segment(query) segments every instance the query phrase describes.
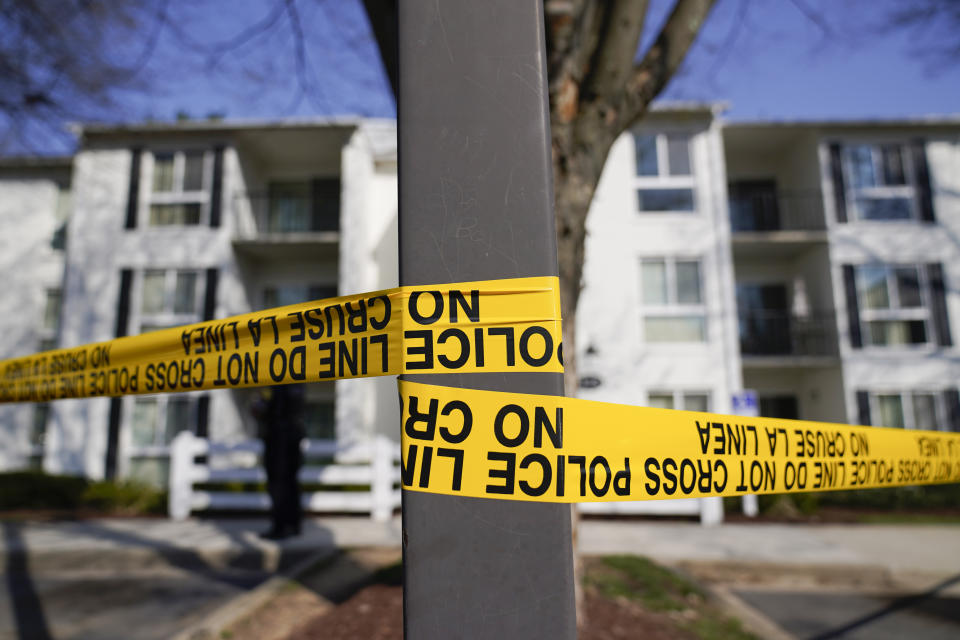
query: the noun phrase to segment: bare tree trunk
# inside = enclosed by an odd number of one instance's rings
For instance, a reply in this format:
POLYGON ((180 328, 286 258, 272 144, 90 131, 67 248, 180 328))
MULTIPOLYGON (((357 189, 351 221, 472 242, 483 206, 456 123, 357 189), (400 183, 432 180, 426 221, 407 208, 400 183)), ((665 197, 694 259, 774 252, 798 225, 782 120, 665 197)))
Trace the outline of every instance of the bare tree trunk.
MULTIPOLYGON (((633 64, 648 3, 631 0, 547 2, 547 35, 549 51, 551 128, 563 335, 566 396, 575 396, 578 388, 576 352, 576 321, 585 257, 586 219, 607 155, 616 138, 639 120, 679 66, 713 4, 713 0, 678 0, 657 38, 640 63, 633 64)), ((576 553, 578 512, 572 508, 577 618, 581 628, 586 620, 583 592, 582 558, 576 553)))
MULTIPOLYGON (((597 178, 587 165, 581 172, 569 173, 570 166, 579 166, 573 158, 558 147, 555 131, 553 148, 558 245, 558 257, 560 281, 561 309, 563 313, 563 347, 565 395, 572 398, 577 394, 578 385, 576 346, 576 311, 580 296, 586 234, 585 221, 594 192, 597 178)), ((583 628, 586 621, 586 612, 583 588, 583 564, 581 555, 577 551, 579 514, 575 503, 571 508, 576 607, 578 627, 583 628)), ((609 149, 602 149, 603 158, 609 149)))

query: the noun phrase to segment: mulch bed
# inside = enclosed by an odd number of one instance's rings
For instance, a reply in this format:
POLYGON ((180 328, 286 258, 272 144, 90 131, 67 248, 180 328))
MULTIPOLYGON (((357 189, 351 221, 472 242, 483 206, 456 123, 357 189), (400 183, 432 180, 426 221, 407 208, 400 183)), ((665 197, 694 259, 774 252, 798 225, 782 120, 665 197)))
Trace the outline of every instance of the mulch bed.
POLYGON ((344 602, 327 613, 321 614, 307 621, 289 636, 287 640, 353 640, 357 639, 380 640, 403 640, 402 615, 402 587, 390 585, 374 584, 363 589, 344 602))
MULTIPOLYGON (((376 584, 365 588, 329 612, 310 619, 292 633, 287 640, 402 640, 402 588, 398 586, 376 584)), ((587 626, 578 633, 581 640, 624 640, 642 637, 646 640, 694 640, 695 636, 673 624, 666 616, 646 611, 636 604, 623 599, 609 600, 590 590, 586 594, 587 613, 587 626)))

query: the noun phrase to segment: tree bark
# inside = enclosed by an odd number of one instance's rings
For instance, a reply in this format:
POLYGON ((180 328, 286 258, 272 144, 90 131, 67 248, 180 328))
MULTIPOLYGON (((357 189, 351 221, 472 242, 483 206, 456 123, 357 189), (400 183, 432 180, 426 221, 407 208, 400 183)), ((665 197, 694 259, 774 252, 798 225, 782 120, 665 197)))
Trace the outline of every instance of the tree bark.
POLYGON ((653 44, 638 64, 632 64, 642 32, 647 1, 624 0, 605 2, 582 0, 549 0, 546 5, 553 163, 563 326, 566 395, 575 395, 577 388, 576 337, 575 321, 582 282, 587 215, 610 148, 619 135, 631 127, 645 114, 650 103, 665 87, 682 62, 713 5, 715 0, 678 0, 653 44))
MULTIPOLYGON (((594 2, 586 0, 548 0, 546 8, 553 171, 564 350, 565 395, 575 397, 578 387, 576 340, 576 320, 585 258, 586 218, 612 143, 640 119, 655 96, 661 92, 682 61, 713 4, 713 0, 679 0, 650 49, 638 65, 633 64, 647 9, 647 1, 629 0, 594 2)), ((582 559, 576 551, 578 540, 578 512, 574 504, 571 509, 574 555, 575 592, 578 626, 583 627, 586 619, 582 580, 582 559)))

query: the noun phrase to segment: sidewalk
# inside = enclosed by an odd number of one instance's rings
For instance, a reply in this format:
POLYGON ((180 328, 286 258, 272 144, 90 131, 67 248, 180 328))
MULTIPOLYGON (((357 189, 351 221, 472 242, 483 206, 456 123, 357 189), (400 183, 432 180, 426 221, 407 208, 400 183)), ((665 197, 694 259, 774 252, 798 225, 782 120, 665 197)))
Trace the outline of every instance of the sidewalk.
MULTIPOLYGON (((288 558, 300 557, 325 549, 356 547, 399 547, 402 534, 399 517, 383 524, 359 517, 325 517, 306 520, 303 535, 278 543, 260 539, 256 534, 267 526, 264 519, 193 519, 182 522, 159 519, 116 518, 68 522, 3 522, 0 540, 0 562, 14 554, 28 554, 32 571, 48 567, 62 570, 81 566, 94 557, 115 569, 132 568, 176 560, 198 559, 212 568, 255 568, 273 572, 288 558)), ((765 565, 872 567, 895 571, 911 571, 948 575, 960 574, 960 525, 869 525, 727 524, 707 528, 695 523, 585 519, 580 522, 579 551, 589 555, 621 553, 643 555, 668 564, 684 562, 758 564, 765 565)))
POLYGON ((844 567, 877 568, 892 572, 920 572, 943 576, 960 574, 960 525, 871 525, 744 524, 740 523, 704 527, 691 523, 583 520, 579 531, 580 551, 589 555, 623 553, 643 555, 667 564, 692 562, 820 567, 844 567))
POLYGON ((279 543, 261 540, 257 534, 268 526, 265 518, 179 521, 124 518, 58 522, 0 521, 0 616, 0 640, 23 638, 123 638, 127 640, 168 640, 186 631, 202 631, 218 621, 232 620, 286 586, 284 575, 293 575, 320 562, 339 561, 339 547, 386 547, 389 552, 399 548, 399 521, 379 525, 363 518, 336 518, 306 521, 303 536, 279 543))
POLYGON ((302 535, 279 543, 261 539, 257 534, 268 527, 267 519, 192 519, 180 522, 164 519, 134 518, 112 518, 59 522, 0 522, 0 570, 14 557, 26 556, 31 572, 84 570, 91 567, 112 571, 159 569, 164 567, 276 571, 322 550, 352 547, 398 547, 400 543, 400 522, 398 518, 386 523, 376 523, 363 517, 310 518, 305 521, 302 535))
MULTIPOLYGON (((125 629, 125 639, 152 640, 223 627, 284 589, 289 576, 322 558, 341 558, 353 576, 357 572, 352 557, 335 555, 339 548, 399 550, 402 535, 399 517, 383 524, 359 517, 308 518, 301 536, 278 543, 260 539, 256 534, 267 526, 264 519, 196 519, 179 522, 162 519, 107 519, 61 522, 0 521, 0 569, 7 577, 0 585, 0 639, 24 637, 113 637, 110 630, 125 629)), ((818 597, 818 590, 830 586, 832 599, 845 590, 921 592, 940 581, 960 575, 960 526, 812 525, 733 524, 705 528, 696 523, 587 519, 581 521, 578 538, 581 552, 589 555, 623 553, 643 555, 690 572, 726 599, 737 617, 754 619, 756 629, 771 624, 732 595, 734 590, 752 589, 746 596, 776 598, 778 589, 818 597)), ((960 589, 960 583, 953 579, 941 595, 960 589)))

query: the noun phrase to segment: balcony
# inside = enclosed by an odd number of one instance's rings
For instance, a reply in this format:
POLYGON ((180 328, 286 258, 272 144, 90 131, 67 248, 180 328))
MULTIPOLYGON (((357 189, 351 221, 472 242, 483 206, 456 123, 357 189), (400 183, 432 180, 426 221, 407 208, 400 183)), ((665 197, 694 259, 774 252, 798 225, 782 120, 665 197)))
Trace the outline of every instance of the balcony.
POLYGON ((340 211, 339 192, 325 194, 315 189, 313 194, 242 193, 236 196, 233 202, 234 218, 237 222, 234 244, 239 251, 257 257, 275 259, 281 257, 317 257, 318 253, 336 255, 340 234, 340 211))
POLYGON ((820 232, 825 230, 822 196, 818 191, 785 191, 773 189, 737 189, 735 185, 731 185, 729 205, 732 231, 737 234, 742 233, 797 232, 820 232))
POLYGON ((838 345, 835 315, 829 313, 800 317, 781 311, 749 310, 739 312, 739 326, 741 355, 746 365, 778 365, 829 364, 838 357, 838 345))
POLYGON ((730 184, 729 207, 733 246, 738 257, 772 259, 790 259, 818 244, 825 244, 827 239, 821 193, 817 191, 785 191, 774 188, 757 188, 752 185, 730 184))

